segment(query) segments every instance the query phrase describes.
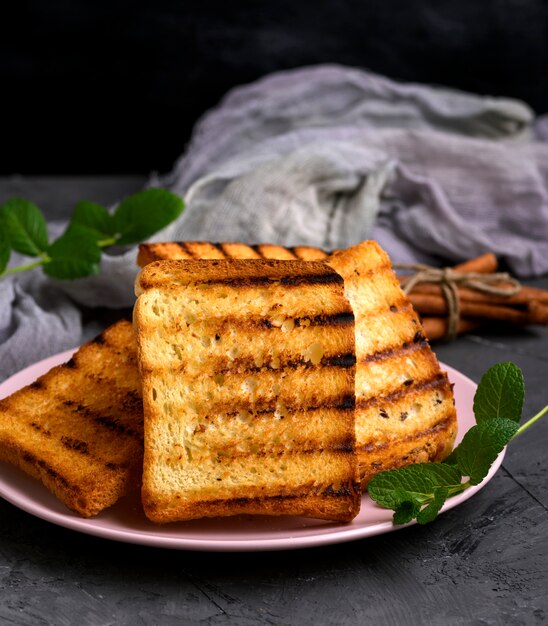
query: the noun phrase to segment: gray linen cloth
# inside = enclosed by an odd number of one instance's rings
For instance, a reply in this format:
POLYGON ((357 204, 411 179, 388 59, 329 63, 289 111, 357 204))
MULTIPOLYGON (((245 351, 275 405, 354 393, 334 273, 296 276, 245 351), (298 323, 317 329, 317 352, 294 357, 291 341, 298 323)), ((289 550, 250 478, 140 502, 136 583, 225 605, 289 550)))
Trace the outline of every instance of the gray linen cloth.
MULTIPOLYGON (((153 240, 201 239, 219 241, 270 242, 286 245, 307 244, 329 249, 347 246, 368 238, 378 239, 395 262, 421 261, 435 264, 457 262, 490 250, 501 256, 516 274, 527 277, 548 272, 548 145, 537 139, 545 138, 546 120, 536 120, 526 104, 515 100, 477 96, 443 88, 398 83, 363 70, 327 65, 278 73, 230 92, 218 107, 206 114, 197 124, 189 145, 169 176, 153 177, 150 184, 167 186, 187 199, 187 209, 178 221, 156 235, 153 240)), ((82 341, 78 305, 118 307, 131 306, 136 269, 134 248, 120 256, 104 255, 99 276, 75 281, 51 281, 35 271, 29 276, 0 280, 0 379, 32 362, 82 341)))

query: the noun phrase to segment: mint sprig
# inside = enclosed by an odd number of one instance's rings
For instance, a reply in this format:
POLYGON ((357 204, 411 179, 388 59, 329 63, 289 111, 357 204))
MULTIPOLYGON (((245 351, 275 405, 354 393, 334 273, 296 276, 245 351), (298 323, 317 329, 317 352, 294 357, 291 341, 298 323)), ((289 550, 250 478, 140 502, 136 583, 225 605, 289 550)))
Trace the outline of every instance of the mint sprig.
POLYGON ((143 241, 176 219, 184 209, 183 199, 164 189, 153 188, 137 193, 123 200, 112 214, 103 206, 94 202, 82 201, 77 204, 65 232, 53 242, 49 241, 46 221, 40 209, 33 203, 22 198, 12 198, 0 206, 0 277, 42 266, 45 273, 57 279, 75 279, 98 273, 102 250, 113 245, 126 245, 143 241), (37 260, 17 267, 7 268, 12 250, 37 260))
POLYGON ((433 521, 448 498, 480 483, 487 475, 491 466, 505 446, 548 412, 548 405, 527 422, 520 426, 525 390, 522 371, 514 363, 499 363, 489 369, 481 380, 475 394, 473 407, 476 423, 464 436, 461 442, 443 463, 422 463, 380 473, 369 482, 368 493, 377 504, 394 511, 393 524, 405 524, 415 519, 420 525, 433 521))

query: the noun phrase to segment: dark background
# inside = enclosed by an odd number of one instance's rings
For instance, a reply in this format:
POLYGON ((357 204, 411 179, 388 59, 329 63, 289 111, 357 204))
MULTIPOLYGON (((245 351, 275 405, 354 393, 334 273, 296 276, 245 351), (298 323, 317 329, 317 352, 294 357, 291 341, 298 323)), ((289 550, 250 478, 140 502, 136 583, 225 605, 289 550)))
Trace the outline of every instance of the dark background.
POLYGON ((539 113, 548 112, 548 2, 544 0, 367 0, 190 1, 160 0, 145 5, 123 0, 51 0, 42 2, 12 2, 9 9, 4 5, 0 26, 0 77, 2 124, 0 175, 23 174, 118 174, 168 170, 187 142, 194 121, 232 86, 253 80, 271 71, 324 62, 332 62, 365 67, 397 79, 449 85, 484 94, 513 96, 525 100, 539 113))

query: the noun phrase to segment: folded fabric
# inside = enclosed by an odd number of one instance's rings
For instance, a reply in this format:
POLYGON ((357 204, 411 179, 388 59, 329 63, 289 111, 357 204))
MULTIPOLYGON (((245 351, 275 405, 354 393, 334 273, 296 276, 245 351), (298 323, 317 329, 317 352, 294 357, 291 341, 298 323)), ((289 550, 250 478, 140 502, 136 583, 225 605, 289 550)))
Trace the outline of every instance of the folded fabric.
MULTIPOLYGON (((376 238, 396 262, 455 263, 491 250, 505 259, 515 274, 529 276, 548 272, 548 145, 533 138, 534 114, 525 104, 514 100, 478 96, 441 88, 398 83, 365 71, 330 65, 281 72, 230 92, 223 102, 199 121, 187 150, 167 177, 154 177, 149 184, 166 186, 186 197, 187 208, 179 220, 156 235, 154 241, 175 239, 240 240, 249 243, 308 244, 328 249, 345 247, 367 238, 376 238)), ((99 276, 73 281, 52 281, 39 273, 0 281, 0 333, 0 379, 38 359, 80 342, 81 326, 78 305, 120 307, 132 305, 136 254, 134 248, 119 256, 104 255, 99 276)), ((536 137, 543 138, 545 123, 537 120, 536 137)))
POLYGON ((159 181, 186 195, 190 207, 171 231, 174 238, 239 239, 247 243, 266 241, 286 245, 301 243, 326 247, 344 247, 369 237, 379 240, 395 261, 458 262, 490 250, 505 259, 513 271, 522 277, 548 272, 548 145, 532 140, 533 113, 525 104, 512 100, 480 97, 440 88, 401 84, 361 70, 332 66, 319 66, 280 73, 232 91, 218 108, 208 113, 198 125, 188 149, 170 175, 159 181))

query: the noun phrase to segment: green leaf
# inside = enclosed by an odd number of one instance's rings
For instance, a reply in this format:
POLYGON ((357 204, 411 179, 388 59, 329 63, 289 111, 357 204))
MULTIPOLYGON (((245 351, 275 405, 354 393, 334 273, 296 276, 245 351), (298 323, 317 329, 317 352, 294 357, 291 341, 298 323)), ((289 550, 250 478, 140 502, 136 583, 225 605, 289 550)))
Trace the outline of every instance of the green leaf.
POLYGON ((106 237, 114 235, 114 222, 113 218, 105 207, 97 203, 86 201, 81 201, 75 207, 70 222, 69 226, 76 224, 86 227, 94 232, 98 240, 104 239, 106 237))
POLYGON ((495 364, 483 376, 478 386, 474 399, 473 408, 477 424, 492 419, 507 419, 519 422, 522 414, 525 390, 522 372, 513 362, 495 364))
POLYGON ((3 273, 7 266, 11 253, 11 248, 9 240, 6 231, 2 222, 0 219, 0 275, 3 273))
POLYGON ((395 470, 389 470, 376 475, 368 484, 368 494, 376 503, 383 507, 393 509, 400 505, 402 501, 407 499, 422 502, 431 497, 433 490, 433 483, 428 477, 419 471, 411 470, 413 466, 409 466, 395 470), (405 492, 405 497, 401 495, 405 492))
POLYGON ((467 487, 462 482, 462 474, 456 466, 438 463, 422 463, 408 466, 400 469, 386 471, 375 476, 368 485, 368 491, 371 498, 380 505, 395 510, 394 519, 394 524, 401 524, 406 523, 416 518, 419 523, 426 523, 434 519, 446 500, 448 496, 462 491, 467 487))
POLYGON ((119 236, 116 243, 123 245, 143 241, 176 219, 182 212, 184 208, 184 202, 180 197, 164 189, 152 188, 129 197, 122 201, 114 213, 114 232, 119 236))
POLYGON ((518 430, 518 423, 508 419, 490 419, 474 426, 466 433, 462 441, 456 449, 455 454, 459 470, 462 472, 463 476, 468 476, 472 485, 479 484, 486 476, 492 464, 503 449, 518 430))
POLYGON ((404 500, 396 506, 395 511, 393 517, 393 524, 398 525, 406 524, 410 522, 415 518, 416 518, 420 511, 420 504, 414 501, 410 500, 404 500))
POLYGON ((5 202, 1 209, 3 215, 3 219, 12 248, 22 254, 33 257, 38 256, 46 251, 48 244, 48 238, 47 227, 45 219, 39 208, 33 203, 27 200, 20 198, 13 198, 5 202))
POLYGON ((439 487, 434 490, 434 495, 433 500, 416 515, 417 522, 420 524, 425 524, 434 520, 437 516, 440 510, 447 499, 448 495, 448 491, 447 487, 439 487))
POLYGON ((454 465, 438 463, 422 463, 408 466, 409 470, 419 471, 425 476, 429 478, 434 487, 452 487, 461 483, 462 477, 461 473, 458 468, 454 465))
POLYGON ((66 279, 81 278, 98 272, 101 253, 94 236, 88 228, 74 224, 69 231, 52 243, 48 250, 49 260, 44 266, 45 273, 55 278, 66 279))

